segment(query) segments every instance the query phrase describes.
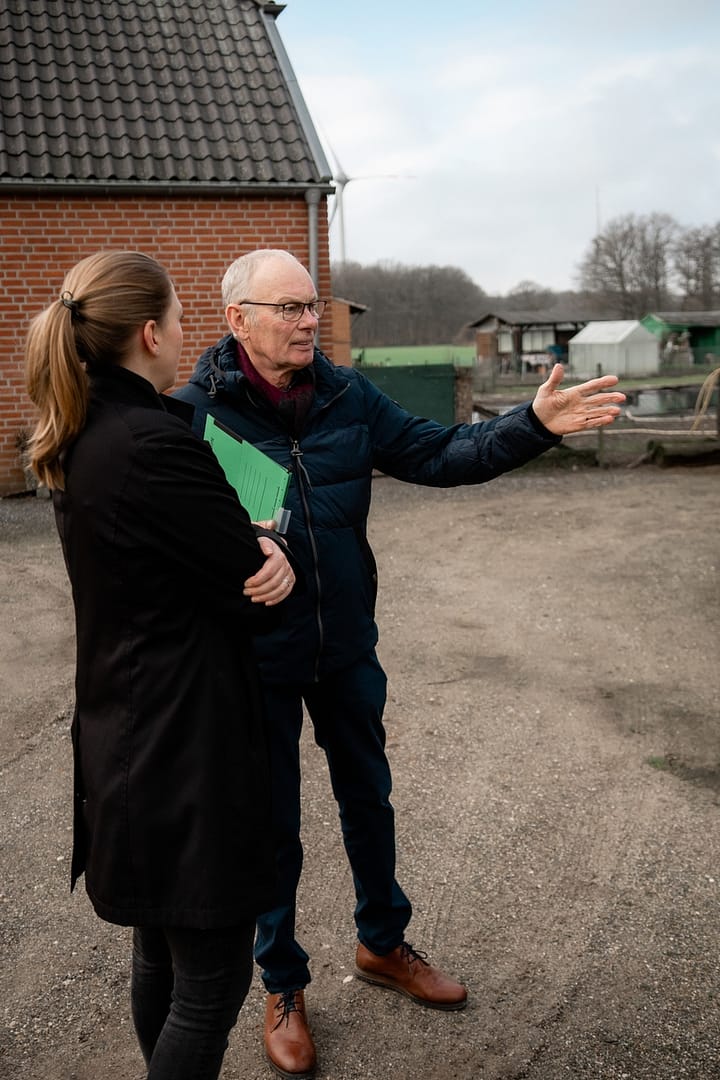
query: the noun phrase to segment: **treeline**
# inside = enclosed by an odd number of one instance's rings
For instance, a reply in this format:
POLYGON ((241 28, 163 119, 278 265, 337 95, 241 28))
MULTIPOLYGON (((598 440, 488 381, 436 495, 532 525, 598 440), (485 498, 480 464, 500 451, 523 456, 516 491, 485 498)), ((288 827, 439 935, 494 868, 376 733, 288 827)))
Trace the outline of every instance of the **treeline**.
POLYGON ((463 270, 455 267, 425 266, 408 266, 389 262, 366 266, 353 262, 332 266, 333 291, 335 295, 367 306, 368 310, 353 322, 353 345, 359 347, 379 345, 430 345, 462 341, 468 323, 479 317, 486 308, 486 295, 463 270))
POLYGON ((676 309, 694 311, 720 308, 720 224, 693 228, 684 227, 668 214, 654 213, 643 217, 630 214, 613 219, 593 240, 580 266, 579 278, 581 286, 618 311, 620 318, 640 318, 650 311, 676 309))
POLYGON ((582 312, 587 317, 639 318, 653 310, 712 310, 720 308, 720 225, 685 229, 668 215, 655 213, 645 216, 627 215, 613 219, 592 241, 577 271, 578 290, 556 291, 530 281, 522 281, 506 294, 488 294, 461 269, 450 266, 410 266, 387 262, 367 266, 352 262, 332 266, 334 294, 369 308, 353 324, 353 345, 359 348, 388 345, 424 345, 471 342, 474 336, 468 325, 490 311, 536 311, 558 309, 582 312))
POLYGON ((490 311, 538 311, 561 306, 598 314, 602 313, 593 296, 575 291, 558 292, 524 280, 505 295, 488 295, 462 270, 456 267, 426 266, 410 266, 387 262, 367 266, 351 262, 332 266, 333 295, 366 306, 368 310, 354 320, 352 334, 353 346, 358 348, 392 345, 423 345, 472 343, 475 334, 469 325, 490 311))

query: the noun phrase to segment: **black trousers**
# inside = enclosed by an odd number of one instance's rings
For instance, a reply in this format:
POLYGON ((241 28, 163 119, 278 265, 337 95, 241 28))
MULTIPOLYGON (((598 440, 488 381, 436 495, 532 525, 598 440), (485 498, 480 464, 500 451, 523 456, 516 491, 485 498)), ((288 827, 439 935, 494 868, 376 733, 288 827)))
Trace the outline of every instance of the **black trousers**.
POLYGON ((394 811, 390 801, 391 775, 385 752, 385 733, 382 718, 386 697, 386 676, 374 652, 313 684, 265 684, 264 689, 271 747, 272 809, 279 886, 277 906, 258 918, 255 958, 262 969, 265 988, 272 993, 301 988, 311 981, 307 954, 295 936, 296 894, 302 870, 300 744, 304 702, 313 725, 315 740, 326 754, 334 797, 337 802, 345 848, 352 871, 356 900, 354 915, 360 941, 379 956, 389 952, 401 943, 413 909, 395 878, 395 844, 394 811))
POLYGON ((244 925, 216 930, 140 927, 134 929, 131 992, 133 1020, 140 1045, 148 1070, 148 1080, 215 1080, 219 1075, 230 1032, 236 1021, 252 980, 254 921, 250 920, 244 925))

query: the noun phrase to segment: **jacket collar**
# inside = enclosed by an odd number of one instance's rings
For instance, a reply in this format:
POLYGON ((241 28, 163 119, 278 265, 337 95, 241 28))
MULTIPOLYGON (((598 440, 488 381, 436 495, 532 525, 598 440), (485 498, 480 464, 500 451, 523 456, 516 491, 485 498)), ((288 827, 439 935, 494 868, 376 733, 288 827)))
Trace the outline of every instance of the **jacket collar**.
POLYGON ((163 398, 150 382, 134 372, 115 364, 89 371, 91 399, 108 399, 125 404, 141 404, 147 407, 165 409, 163 398))
MULTIPOLYGON (((239 367, 236 342, 232 335, 228 334, 215 345, 204 352, 198 361, 190 381, 203 387, 212 399, 224 393, 234 397, 246 393, 249 388, 249 382, 239 367)), ((337 369, 319 349, 315 348, 312 363, 315 386, 315 406, 322 407, 345 388, 345 380, 339 377, 337 369)))
POLYGON ((134 405, 166 411, 192 425, 194 409, 191 404, 174 398, 166 394, 159 394, 148 380, 135 373, 117 365, 108 366, 90 373, 90 388, 91 400, 96 401, 110 400, 115 403, 134 405))

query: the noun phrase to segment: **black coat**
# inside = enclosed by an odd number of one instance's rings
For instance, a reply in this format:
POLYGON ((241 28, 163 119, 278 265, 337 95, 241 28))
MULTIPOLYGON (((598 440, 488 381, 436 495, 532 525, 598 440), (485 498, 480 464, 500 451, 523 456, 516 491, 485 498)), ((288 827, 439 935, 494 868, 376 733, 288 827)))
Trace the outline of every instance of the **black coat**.
POLYGON ((210 451, 173 412, 182 407, 157 393, 145 379, 119 367, 93 379, 88 423, 65 458, 66 490, 55 494, 56 517, 72 587, 77 635, 76 711, 73 723, 75 762, 75 838, 71 884, 85 870, 87 891, 99 916, 122 925, 228 926, 271 906, 274 875, 270 837, 268 764, 260 695, 250 635, 266 629, 277 620, 276 610, 253 604, 243 595, 243 582, 265 562, 254 529, 210 451))
POLYGON ((308 681, 345 668, 376 645, 377 631, 374 617, 377 571, 366 533, 374 468, 406 482, 439 487, 486 482, 531 460, 561 441, 541 424, 527 404, 499 417, 471 425, 459 423, 450 427, 408 413, 356 369, 334 366, 316 349, 313 365, 315 394, 301 438, 294 440, 278 412, 250 385, 239 367, 236 341, 228 335, 201 356, 189 383, 173 396, 195 406, 194 430, 203 432, 207 412, 280 463, 292 469, 293 477, 285 505, 291 512, 287 539, 304 575, 306 587, 288 600, 285 619, 277 631, 258 640, 257 649, 264 682, 308 681))

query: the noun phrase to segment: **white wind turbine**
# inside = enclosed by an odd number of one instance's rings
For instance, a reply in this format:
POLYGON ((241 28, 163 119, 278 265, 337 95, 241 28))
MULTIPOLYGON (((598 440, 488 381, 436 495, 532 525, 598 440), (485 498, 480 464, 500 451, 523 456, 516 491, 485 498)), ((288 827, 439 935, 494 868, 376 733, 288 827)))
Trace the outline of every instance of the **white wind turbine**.
POLYGON ((337 214, 338 221, 340 260, 341 265, 345 264, 346 259, 344 201, 344 192, 347 185, 353 181, 362 180, 387 179, 409 179, 413 177, 397 174, 372 174, 352 176, 348 176, 332 148, 328 143, 331 155, 335 163, 333 181, 335 185, 335 194, 333 206, 328 221, 329 230, 337 214))

